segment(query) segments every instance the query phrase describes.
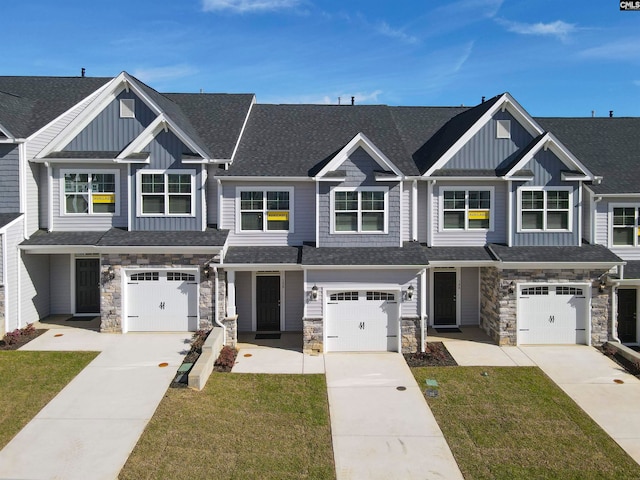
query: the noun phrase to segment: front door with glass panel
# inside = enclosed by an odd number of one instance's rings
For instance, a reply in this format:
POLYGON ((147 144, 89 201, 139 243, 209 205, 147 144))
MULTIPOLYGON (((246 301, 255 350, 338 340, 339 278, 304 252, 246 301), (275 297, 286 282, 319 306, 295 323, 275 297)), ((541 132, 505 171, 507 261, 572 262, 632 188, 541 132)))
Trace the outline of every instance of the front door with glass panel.
POLYGON ((434 289, 434 296, 433 303, 434 307, 433 318, 433 325, 437 327, 444 327, 449 326, 454 328, 457 324, 457 275, 455 271, 445 271, 439 272, 435 271, 433 275, 434 289))

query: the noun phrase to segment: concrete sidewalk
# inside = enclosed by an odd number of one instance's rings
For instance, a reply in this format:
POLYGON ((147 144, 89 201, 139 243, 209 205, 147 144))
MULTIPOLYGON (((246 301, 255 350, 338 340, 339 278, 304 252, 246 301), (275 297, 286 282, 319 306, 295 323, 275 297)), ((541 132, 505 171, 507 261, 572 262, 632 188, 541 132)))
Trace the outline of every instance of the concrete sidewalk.
POLYGON ((402 355, 395 353, 333 353, 324 355, 335 460, 338 480, 349 479, 443 479, 454 480, 463 478, 452 454, 428 406, 424 397, 402 355))
POLYGON ((19 432, 16 436, 0 453, 0 478, 85 480, 89 479, 115 479, 157 407, 183 358, 183 352, 189 348, 190 334, 186 333, 112 335, 77 329, 52 329, 25 346, 23 350, 81 350, 102 352, 19 432), (164 362, 168 363, 167 368, 158 366, 164 362))

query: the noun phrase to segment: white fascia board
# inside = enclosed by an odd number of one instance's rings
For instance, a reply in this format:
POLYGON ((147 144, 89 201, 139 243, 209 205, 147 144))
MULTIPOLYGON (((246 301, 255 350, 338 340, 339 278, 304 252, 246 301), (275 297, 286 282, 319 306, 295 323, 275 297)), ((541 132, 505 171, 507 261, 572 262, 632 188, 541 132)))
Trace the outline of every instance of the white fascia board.
POLYGON ((620 280, 616 279, 617 280, 612 280, 619 286, 640 286, 640 279, 624 279, 620 280))
POLYGON ((113 160, 113 163, 120 164, 150 164, 150 155, 143 159, 123 159, 117 158, 113 160))
POLYGON ((615 266, 623 265, 627 262, 622 261, 620 262, 500 262, 495 265, 498 269, 504 270, 507 269, 522 269, 526 270, 535 269, 587 269, 593 268, 596 269, 605 268, 609 269, 615 266))
POLYGON ((352 138, 352 140, 336 154, 333 158, 317 175, 317 177, 322 177, 328 173, 335 170, 360 146, 382 167, 393 172, 398 177, 404 178, 402 172, 388 159, 384 153, 373 144, 364 134, 360 132, 352 138))
POLYGON ((526 111, 515 99, 512 95, 507 92, 502 96, 505 100, 501 105, 502 110, 508 110, 528 132, 534 138, 544 132, 544 130, 526 111))
MULTIPOLYGON (((122 163, 117 161, 114 159, 109 159, 93 158, 89 159, 75 158, 36 158, 28 161, 33 163, 40 164, 81 164, 85 165, 100 164, 107 164, 122 163)), ((145 163, 143 162, 137 162, 140 163, 145 163)))
POLYGON ((3 234, 7 232, 9 228, 10 228, 24 218, 24 213, 21 213, 18 217, 6 224, 2 227, 0 229, 0 234, 3 234))
POLYGON ((312 265, 306 264, 302 267, 307 270, 376 270, 413 269, 419 271, 425 268, 428 265, 356 265, 312 265))
POLYGON ((234 147, 230 160, 213 160, 214 163, 227 163, 225 162, 233 163, 235 156, 240 144, 242 138, 251 113, 254 105, 256 104, 256 98, 254 94, 252 100, 252 101, 249 107, 239 135, 235 146, 234 147))
POLYGON ((65 253, 74 254, 129 253, 205 253, 216 254, 222 252, 223 246, 175 246, 171 245, 161 246, 123 246, 69 245, 20 245, 19 249, 27 253, 34 254, 61 254, 65 253))
POLYGON ((299 264, 268 264, 264 263, 258 264, 247 264, 245 263, 241 264, 223 263, 219 265, 226 270, 243 271, 295 271, 302 270, 302 266, 299 264))
POLYGON ((594 194, 595 199, 596 198, 607 198, 628 197, 640 197, 640 192, 636 193, 623 193, 601 194, 594 194))
POLYGON ((346 180, 346 176, 344 177, 314 177, 312 178, 314 181, 332 183, 330 182, 338 183, 345 182, 346 180))
POLYGON ((546 146, 552 150, 561 160, 564 156, 565 161, 571 163, 575 169, 581 172, 590 180, 595 179, 595 175, 581 162, 558 140, 552 132, 548 132, 547 134, 550 138, 550 140, 546 146))
POLYGON ((429 264, 427 268, 454 267, 493 267, 500 263, 500 262, 496 260, 474 261, 457 261, 453 260, 447 261, 437 261, 429 260, 429 264))
POLYGON ((471 176, 433 176, 429 177, 423 177, 420 179, 425 180, 450 181, 486 181, 493 182, 506 180, 502 177, 497 177, 477 176, 479 177, 471 176))
POLYGON ((549 132, 542 137, 538 141, 504 176, 506 179, 513 180, 513 175, 518 171, 523 168, 546 143, 549 139, 549 132))
POLYGON ((268 182, 289 182, 294 181, 298 182, 303 181, 312 181, 315 179, 308 177, 291 177, 257 176, 228 176, 226 175, 220 176, 213 174, 214 178, 219 181, 236 181, 261 182, 263 183, 268 182))

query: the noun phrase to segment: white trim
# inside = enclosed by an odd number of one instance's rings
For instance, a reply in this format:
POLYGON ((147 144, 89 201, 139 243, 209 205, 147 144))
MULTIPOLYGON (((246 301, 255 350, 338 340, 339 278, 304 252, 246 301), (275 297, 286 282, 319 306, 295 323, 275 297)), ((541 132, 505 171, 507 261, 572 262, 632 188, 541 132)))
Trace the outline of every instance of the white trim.
POLYGON ((26 149, 26 144, 24 143, 18 144, 19 182, 19 211, 25 215, 25 221, 23 227, 23 237, 28 239, 28 223, 26 219, 28 215, 27 210, 28 201, 27 196, 27 182, 26 178, 27 172, 26 149))
POLYGON ((389 187, 371 186, 361 186, 357 187, 331 187, 329 192, 330 200, 330 213, 331 217, 330 224, 330 234, 343 235, 381 235, 388 234, 389 213, 389 187), (357 213, 358 225, 356 231, 337 231, 335 228, 335 192, 354 192, 358 192, 358 206, 357 213), (383 231, 366 231, 362 230, 362 215, 363 211, 361 201, 361 192, 383 192, 384 196, 383 231))
POLYGON ((222 216, 223 208, 222 204, 224 199, 223 194, 223 190, 221 178, 217 177, 216 180, 216 185, 217 207, 217 222, 218 229, 224 229, 223 222, 223 218, 222 216))
POLYGON ((127 167, 127 223, 128 231, 132 231, 133 214, 132 213, 132 204, 133 180, 131 173, 131 163, 127 167))
POLYGON ((456 320, 455 324, 438 326, 439 327, 444 328, 448 327, 452 328, 460 326, 461 304, 461 267, 456 266, 454 267, 440 267, 430 268, 429 290, 430 290, 429 294, 430 302, 429 315, 430 319, 429 324, 431 327, 438 325, 433 324, 435 320, 434 315, 435 281, 434 279, 435 273, 441 273, 452 272, 456 274, 456 320))
POLYGON ((135 99, 131 98, 127 98, 125 99, 120 99, 119 106, 119 118, 126 119, 135 119, 135 99))
POLYGON ((163 114, 160 114, 126 147, 116 156, 117 160, 126 161, 126 157, 133 153, 142 153, 141 150, 147 146, 161 131, 167 128, 168 124, 163 114))
POLYGON ((511 139, 511 120, 505 119, 496 119, 496 139, 511 139))
POLYGON ((48 199, 47 210, 47 222, 48 220, 47 231, 49 232, 53 231, 54 214, 53 213, 53 199, 54 193, 53 191, 54 187, 53 168, 50 163, 46 162, 45 164, 47 169, 47 195, 48 199))
MULTIPOLYGON (((58 158, 39 158, 28 160, 31 162, 38 164, 80 164, 85 167, 87 163, 94 164, 103 164, 112 165, 118 163, 127 163, 125 162, 119 162, 112 158, 65 158, 62 157, 58 158)), ((140 163, 148 163, 148 161, 144 162, 140 161, 140 163)))
POLYGON ((382 167, 393 172, 398 177, 403 178, 403 174, 378 147, 361 132, 353 137, 333 158, 317 175, 317 177, 323 177, 329 172, 334 171, 357 150, 358 147, 362 147, 372 158, 372 159, 382 167))
MULTIPOLYGON (((553 186, 554 187, 534 186, 522 186, 517 188, 517 233, 573 233, 574 204, 573 199, 573 187, 553 186), (568 229, 551 229, 547 228, 547 215, 549 211, 547 207, 547 191, 566 191, 569 193, 568 202, 568 229), (543 229, 524 229, 522 226, 522 191, 543 191, 543 206, 542 210, 526 210, 529 211, 542 211, 543 215, 543 229)), ((551 209, 551 211, 566 211, 563 209, 551 209)))
POLYGON ((8 229, 10 228, 21 220, 22 219, 26 217, 23 213, 19 213, 17 217, 6 224, 4 226, 0 227, 0 234, 7 233, 8 229))
POLYGON ((608 203, 607 220, 607 247, 611 249, 612 248, 632 251, 638 249, 640 246, 640 240, 639 236, 640 230, 640 202, 636 203, 630 202, 621 202, 619 203, 608 203), (616 208, 634 208, 634 220, 633 233, 634 245, 617 245, 613 243, 614 219, 613 210, 616 208))
POLYGON ((427 269, 422 269, 419 274, 420 290, 420 312, 421 334, 421 342, 420 351, 423 352, 425 351, 426 337, 426 326, 428 322, 427 311, 427 269))
POLYGON ((114 253, 202 253, 220 254, 224 249, 224 246, 177 246, 173 245, 157 246, 139 245, 141 246, 108 246, 86 245, 20 245, 19 248, 27 253, 34 254, 72 254, 76 253, 89 254, 114 253))
MULTIPOLYGON (((404 182, 400 181, 399 184, 399 222, 400 226, 399 245, 397 246, 402 247, 403 245, 404 217, 403 213, 405 208, 403 196, 404 196, 404 182)), ((385 204, 385 211, 386 209, 386 202, 385 204)))
POLYGON ((320 247, 319 238, 320 234, 319 233, 319 224, 320 200, 320 196, 319 187, 320 185, 317 181, 315 184, 315 222, 314 220, 315 226, 315 243, 316 247, 320 247))
MULTIPOLYGON (((136 215, 139 217, 161 217, 165 218, 172 217, 178 217, 191 218, 196 217, 196 195, 195 180, 198 172, 194 169, 163 169, 155 170, 147 169, 139 169, 136 173, 136 215), (164 192, 161 192, 165 199, 164 208, 164 213, 143 213, 142 206, 142 200, 143 196, 142 187, 142 175, 163 175, 164 181, 164 192), (189 194, 191 202, 191 213, 169 213, 169 197, 173 195, 186 197, 186 194, 169 192, 168 183, 168 175, 190 175, 191 192, 189 194)), ((153 196, 159 196, 161 193, 150 193, 144 195, 153 196)))
POLYGON ((514 194, 513 189, 513 185, 511 179, 507 183, 507 246, 511 247, 513 243, 513 198, 514 194))
POLYGON ((582 232, 583 226, 583 202, 582 185, 582 181, 578 186, 578 217, 579 221, 577 223, 578 233, 578 237, 579 245, 583 244, 582 232))
POLYGON ((322 179, 312 178, 305 176, 304 177, 298 176, 254 176, 220 175, 215 175, 214 173, 214 177, 218 180, 233 181, 238 181, 257 182, 261 184, 265 182, 292 182, 290 181, 300 182, 304 181, 306 182, 319 181, 322 179))
MULTIPOLYGON (((0 286, 5 286, 7 283, 7 265, 8 261, 6 247, 6 232, 7 232, 5 228, 0 229, 0 243, 2 247, 2 277, 0 277, 0 286)), ((6 287, 5 289, 5 307, 6 305, 6 287)), ((5 321, 7 317, 5 313, 5 321)))
POLYGON ((235 233, 245 235, 271 234, 295 233, 294 219, 295 215, 295 187, 261 186, 244 186, 235 186, 235 233), (241 205, 241 192, 263 192, 263 197, 262 201, 263 205, 262 211, 263 215, 263 230, 242 230, 241 225, 241 218, 242 214, 241 205), (267 192, 288 192, 289 196, 289 203, 288 216, 289 228, 286 230, 269 230, 267 214, 269 210, 267 207, 267 192))
POLYGON ((418 200, 418 184, 417 180, 412 180, 411 203, 411 241, 418 241, 418 200))
POLYGON ((427 227, 427 246, 429 247, 433 246, 434 215, 433 214, 433 201, 434 185, 436 184, 436 180, 427 180, 427 213, 426 217, 427 227))
MULTIPOLYGON (((67 168, 59 170, 59 192, 60 196, 59 207, 59 215, 63 217, 67 216, 71 217, 88 216, 92 217, 97 216, 106 216, 117 217, 121 216, 120 207, 120 170, 106 170, 96 168, 69 169, 67 168), (65 174, 114 174, 115 182, 114 188, 115 202, 115 212, 93 213, 93 205, 92 198, 93 194, 100 195, 104 193, 100 192, 94 192, 90 191, 78 193, 86 193, 88 196, 88 212, 84 213, 80 213, 66 212, 66 193, 73 194, 75 192, 65 192, 65 174)), ((90 188, 92 182, 88 178, 88 187, 90 188)), ((52 208, 52 204, 49 206, 52 208)))
POLYGON ((202 231, 205 231, 207 227, 208 221, 207 214, 208 216, 208 203, 206 198, 207 188, 208 170, 205 166, 201 166, 201 181, 200 185, 201 197, 201 227, 202 231))
MULTIPOLYGON (((448 185, 444 186, 440 186, 438 190, 438 217, 439 223, 438 232, 493 232, 495 225, 494 219, 495 215, 494 201, 495 195, 495 187, 491 186, 487 187, 473 186, 453 186, 448 185), (444 228, 444 215, 445 211, 444 202, 444 193, 448 191, 465 191, 465 202, 464 215, 465 225, 463 229, 453 228, 444 228), (470 210, 486 210, 484 209, 473 209, 469 208, 469 191, 490 191, 489 224, 489 228, 468 228, 470 210)), ((461 210, 455 210, 447 209, 450 211, 463 211, 461 210)))
MULTIPOLYGON (((239 135, 231 155, 231 163, 233 163, 237 151, 239 147, 241 141, 253 108, 256 103, 256 98, 254 94, 245 118, 239 135)), ((214 159, 213 162, 222 161, 223 160, 218 160, 214 159)))

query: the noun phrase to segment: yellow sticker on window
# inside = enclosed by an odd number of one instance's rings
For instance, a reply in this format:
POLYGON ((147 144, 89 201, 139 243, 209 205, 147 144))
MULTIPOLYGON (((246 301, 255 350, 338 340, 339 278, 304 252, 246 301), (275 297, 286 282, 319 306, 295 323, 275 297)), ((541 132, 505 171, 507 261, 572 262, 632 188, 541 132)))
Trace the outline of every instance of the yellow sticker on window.
POLYGON ((267 212, 267 220, 270 221, 288 221, 289 217, 289 212, 283 211, 271 211, 267 212))
POLYGON ((92 199, 94 204, 110 204, 115 203, 115 194, 93 194, 92 199))
POLYGON ((487 220, 490 218, 490 214, 489 210, 470 210, 469 213, 469 220, 487 220))

